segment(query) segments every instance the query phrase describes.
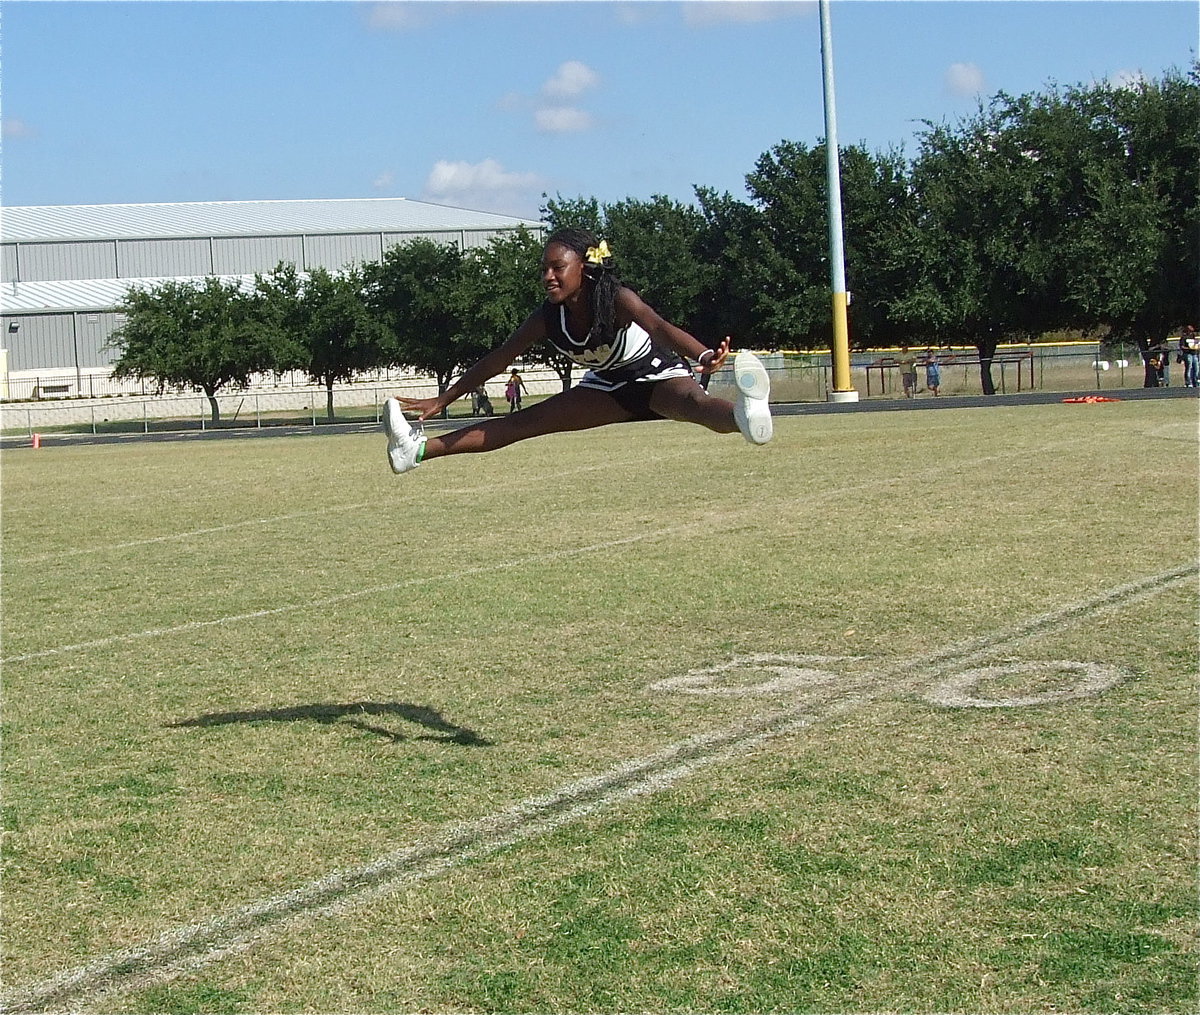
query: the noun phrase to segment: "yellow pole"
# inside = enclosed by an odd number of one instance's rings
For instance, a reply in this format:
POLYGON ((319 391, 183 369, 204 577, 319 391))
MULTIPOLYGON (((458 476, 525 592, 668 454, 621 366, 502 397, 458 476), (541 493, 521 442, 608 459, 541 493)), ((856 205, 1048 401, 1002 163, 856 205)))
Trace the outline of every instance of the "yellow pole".
POLYGON ((848 400, 857 400, 857 392, 853 387, 851 380, 847 305, 849 301, 847 291, 831 293, 833 334, 832 355, 832 373, 833 391, 831 397, 853 391, 854 398, 848 400))

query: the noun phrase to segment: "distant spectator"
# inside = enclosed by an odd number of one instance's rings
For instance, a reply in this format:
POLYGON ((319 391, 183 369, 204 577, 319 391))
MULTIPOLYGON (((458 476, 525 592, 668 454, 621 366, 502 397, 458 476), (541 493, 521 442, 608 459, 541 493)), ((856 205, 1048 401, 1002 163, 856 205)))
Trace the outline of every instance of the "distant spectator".
POLYGON ((528 393, 521 376, 514 367, 505 388, 505 395, 512 413, 521 410, 522 392, 528 393))
POLYGON ((1156 379, 1156 384, 1151 386, 1167 387, 1169 383, 1169 364, 1170 354, 1168 342, 1164 337, 1151 347, 1151 364, 1154 368, 1156 379))
POLYGON ((1195 327, 1189 324, 1185 326, 1179 338, 1177 361, 1183 365, 1185 386, 1192 388, 1200 387, 1200 337, 1197 336, 1195 327))
POLYGON ((481 385, 474 390, 472 397, 473 403, 473 414, 477 416, 492 416, 494 412, 493 406, 484 386, 481 385))
POLYGON ((908 346, 903 345, 898 361, 900 367, 902 383, 905 397, 910 398, 915 396, 917 384, 917 371, 916 356, 910 350, 908 346))
POLYGON ((938 351, 929 346, 926 350, 923 362, 925 367, 927 389, 933 392, 935 397, 939 396, 940 382, 940 365, 938 351))

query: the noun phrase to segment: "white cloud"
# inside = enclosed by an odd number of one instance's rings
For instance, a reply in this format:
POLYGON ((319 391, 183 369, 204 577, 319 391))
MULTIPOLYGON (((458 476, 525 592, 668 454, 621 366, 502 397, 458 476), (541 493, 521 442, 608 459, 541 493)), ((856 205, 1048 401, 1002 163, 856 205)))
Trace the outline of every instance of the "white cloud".
POLYGON ((438 160, 433 167, 425 183, 424 196, 426 200, 449 203, 478 210, 510 212, 513 207, 524 203, 542 187, 542 180, 536 173, 508 172, 497 160, 488 158, 474 164, 463 161, 438 160))
POLYGON ((375 2, 366 6, 364 16, 367 25, 372 31, 395 32, 406 31, 421 27, 427 22, 427 10, 424 4, 387 0, 383 2, 375 2))
POLYGON ((619 24, 627 26, 634 26, 641 25, 651 20, 654 14, 654 5, 641 2, 616 2, 611 6, 619 24))
POLYGON ((574 107, 544 107, 535 111, 535 125, 540 133, 565 133, 578 132, 590 129, 594 124, 593 117, 587 111, 574 107))
POLYGON ((594 87, 599 83, 600 75, 581 61, 571 60, 560 65, 554 75, 543 84, 542 91, 544 95, 560 98, 573 98, 594 87))
POLYGON ((16 117, 5 117, 2 122, 2 135, 6 138, 18 139, 35 137, 37 133, 36 129, 20 118, 16 117))
POLYGON ((390 171, 384 171, 377 176, 372 184, 373 189, 378 191, 391 189, 394 183, 394 174, 390 171))
POLYGON ((1139 70, 1121 69, 1108 76, 1107 82, 1112 88, 1120 89, 1137 87, 1147 80, 1143 72, 1139 70))
POLYGON ((732 22, 745 23, 758 23, 792 17, 813 15, 817 10, 817 3, 813 0, 716 0, 685 0, 680 4, 685 24, 690 27, 699 28, 732 22))
POLYGON ((982 92, 985 86, 985 80, 983 72, 976 64, 968 62, 956 62, 947 69, 944 76, 944 86, 947 93, 957 97, 966 97, 976 95, 982 92))

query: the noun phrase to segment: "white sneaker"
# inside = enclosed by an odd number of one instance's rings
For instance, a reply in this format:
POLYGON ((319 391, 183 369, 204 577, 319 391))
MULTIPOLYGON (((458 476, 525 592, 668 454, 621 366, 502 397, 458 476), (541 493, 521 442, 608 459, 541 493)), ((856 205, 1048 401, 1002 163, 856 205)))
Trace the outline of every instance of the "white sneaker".
POLYGON ((757 356, 748 352, 741 352, 734 359, 734 378, 737 389, 734 411, 735 420, 746 441, 761 445, 770 441, 773 434, 773 425, 769 408, 770 382, 768 372, 757 356))
POLYGON ((399 401, 395 397, 385 400, 383 415, 383 427, 388 439, 387 453, 390 466, 394 473, 399 474, 412 470, 420 464, 426 441, 424 434, 416 432, 403 414, 399 401))

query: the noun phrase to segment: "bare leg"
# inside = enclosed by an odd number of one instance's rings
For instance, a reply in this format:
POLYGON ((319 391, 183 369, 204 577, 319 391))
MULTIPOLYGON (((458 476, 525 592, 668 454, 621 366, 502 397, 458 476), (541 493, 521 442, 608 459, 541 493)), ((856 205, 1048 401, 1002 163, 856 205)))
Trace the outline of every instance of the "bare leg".
POLYGON ((709 395, 694 379, 681 377, 657 382, 649 403, 653 410, 668 419, 699 424, 719 433, 736 433, 739 429, 735 419, 733 403, 725 399, 709 395))
POLYGON ((520 441, 553 433, 582 430, 630 420, 632 416, 607 394, 593 389, 576 387, 509 415, 493 417, 443 435, 427 437, 423 460, 454 454, 489 452, 520 441))

